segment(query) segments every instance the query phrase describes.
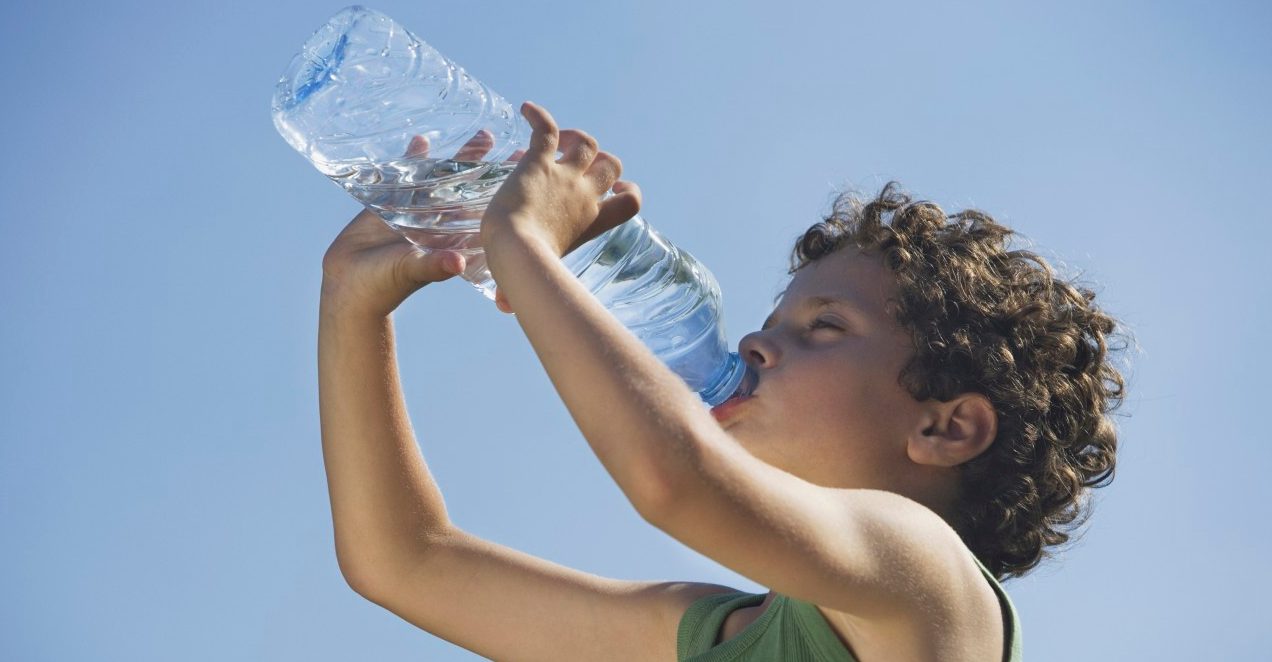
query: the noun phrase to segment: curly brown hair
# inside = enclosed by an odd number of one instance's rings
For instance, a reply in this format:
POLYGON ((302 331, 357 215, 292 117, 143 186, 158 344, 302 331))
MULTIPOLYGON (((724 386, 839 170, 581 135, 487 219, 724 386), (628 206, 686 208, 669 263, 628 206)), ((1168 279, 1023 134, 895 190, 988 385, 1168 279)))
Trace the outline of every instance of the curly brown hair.
POLYGON ((829 216, 806 231, 795 243, 789 274, 847 246, 881 257, 897 280, 896 320, 912 334, 915 352, 899 376, 899 382, 916 400, 948 401, 963 393, 978 392, 991 400, 998 418, 998 436, 986 451, 961 466, 961 488, 953 526, 976 556, 1000 579, 1023 576, 1049 555, 1048 548, 1065 543, 1091 514, 1090 488, 1105 486, 1114 478, 1117 433, 1108 415, 1123 402, 1124 378, 1112 363, 1109 340, 1125 338, 1118 322, 1093 304, 1094 292, 1058 277, 1045 259, 1028 250, 1009 250, 1008 239, 1014 232, 979 210, 967 210, 948 216, 934 203, 914 200, 890 181, 873 201, 865 202, 851 192, 839 194, 829 216))

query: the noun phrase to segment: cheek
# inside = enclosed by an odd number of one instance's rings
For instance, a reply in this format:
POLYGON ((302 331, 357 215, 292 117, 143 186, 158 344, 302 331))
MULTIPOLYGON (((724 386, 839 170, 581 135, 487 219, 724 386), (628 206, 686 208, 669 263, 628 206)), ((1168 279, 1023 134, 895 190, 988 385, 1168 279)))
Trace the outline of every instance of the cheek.
POLYGON ((898 408, 904 393, 894 377, 887 378, 871 376, 877 371, 863 371, 858 363, 852 368, 828 366, 829 369, 819 370, 815 379, 809 381, 810 388, 805 389, 805 397, 798 405, 798 417, 840 434, 852 431, 875 434, 897 415, 905 415, 898 408))
POLYGON ((787 400, 782 424, 796 428, 814 429, 822 434, 838 432, 843 426, 861 417, 868 408, 869 387, 847 377, 841 372, 834 372, 826 370, 802 380, 797 392, 790 393, 791 398, 787 400))

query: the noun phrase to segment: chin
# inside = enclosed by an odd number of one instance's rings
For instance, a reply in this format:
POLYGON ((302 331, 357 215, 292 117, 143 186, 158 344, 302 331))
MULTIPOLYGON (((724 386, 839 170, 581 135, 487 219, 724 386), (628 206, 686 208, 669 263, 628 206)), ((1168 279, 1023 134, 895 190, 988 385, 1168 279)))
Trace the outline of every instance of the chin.
POLYGON ((734 422, 725 426, 724 430, 740 445, 753 454, 763 458, 755 452, 760 449, 771 448, 775 440, 769 435, 761 433, 741 422, 734 422))

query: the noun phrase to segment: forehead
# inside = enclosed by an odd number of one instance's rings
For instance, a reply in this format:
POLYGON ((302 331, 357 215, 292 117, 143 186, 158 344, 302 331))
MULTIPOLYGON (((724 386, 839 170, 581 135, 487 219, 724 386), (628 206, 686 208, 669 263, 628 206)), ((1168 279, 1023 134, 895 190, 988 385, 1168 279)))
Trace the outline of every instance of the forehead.
POLYGON ((830 298, 841 299, 869 314, 885 315, 889 300, 895 297, 896 285, 895 277, 883 264, 881 258, 849 248, 837 251, 807 265, 796 273, 784 292, 778 295, 778 306, 796 306, 807 299, 830 298))

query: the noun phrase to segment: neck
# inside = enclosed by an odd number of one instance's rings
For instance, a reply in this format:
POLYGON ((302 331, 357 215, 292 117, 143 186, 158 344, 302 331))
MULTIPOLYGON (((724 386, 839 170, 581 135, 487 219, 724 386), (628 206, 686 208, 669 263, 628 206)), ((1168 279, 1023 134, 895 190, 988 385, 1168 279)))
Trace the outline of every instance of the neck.
POLYGON ((944 467, 937 468, 925 467, 925 471, 918 472, 917 478, 903 495, 925 506, 937 514, 954 528, 959 529, 958 505, 961 492, 961 473, 957 467, 950 468, 944 467))

